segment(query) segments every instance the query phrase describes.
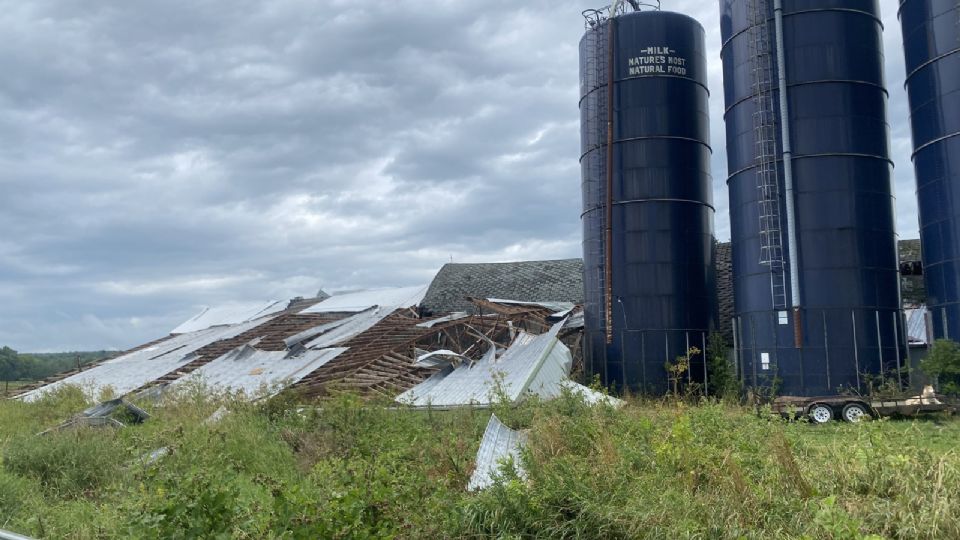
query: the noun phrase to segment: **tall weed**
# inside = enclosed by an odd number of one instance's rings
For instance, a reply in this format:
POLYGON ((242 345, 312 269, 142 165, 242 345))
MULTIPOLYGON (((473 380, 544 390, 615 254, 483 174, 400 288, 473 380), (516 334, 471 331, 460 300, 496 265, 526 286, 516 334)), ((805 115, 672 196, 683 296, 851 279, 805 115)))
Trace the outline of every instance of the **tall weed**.
POLYGON ((3 468, 11 473, 36 479, 47 494, 54 497, 67 498, 96 495, 99 489, 116 480, 124 459, 124 452, 111 428, 100 429, 87 428, 14 439, 5 449, 3 456, 3 468))

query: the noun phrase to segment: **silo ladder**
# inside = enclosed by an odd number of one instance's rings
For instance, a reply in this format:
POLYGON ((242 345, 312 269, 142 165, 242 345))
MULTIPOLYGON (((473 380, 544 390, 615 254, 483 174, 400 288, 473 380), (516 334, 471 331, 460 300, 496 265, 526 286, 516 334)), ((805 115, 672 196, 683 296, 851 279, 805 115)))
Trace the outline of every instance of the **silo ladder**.
POLYGON ((773 76, 771 38, 768 20, 768 0, 747 0, 748 19, 750 26, 748 40, 752 73, 754 110, 753 121, 755 139, 757 198, 759 219, 760 263, 770 268, 772 306, 775 310, 786 309, 786 280, 781 227, 779 182, 777 164, 777 117, 774 106, 773 94, 774 82, 773 76))

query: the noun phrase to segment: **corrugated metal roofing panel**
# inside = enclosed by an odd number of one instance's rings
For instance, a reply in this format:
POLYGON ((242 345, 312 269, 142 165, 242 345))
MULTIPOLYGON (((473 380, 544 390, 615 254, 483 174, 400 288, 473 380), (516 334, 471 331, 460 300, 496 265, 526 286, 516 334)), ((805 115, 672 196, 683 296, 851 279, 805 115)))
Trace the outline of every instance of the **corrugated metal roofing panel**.
POLYGON ((298 356, 286 358, 286 351, 260 351, 246 344, 204 365, 189 375, 174 382, 172 387, 188 382, 200 382, 218 390, 234 392, 241 391, 250 397, 264 397, 275 394, 281 385, 293 384, 315 369, 325 364, 348 349, 345 348, 333 348, 318 350, 308 350, 298 356))
POLYGON ((423 299, 428 287, 427 285, 413 287, 395 288, 371 290, 332 296, 325 300, 306 309, 301 313, 347 312, 362 311, 375 306, 395 309, 417 306, 423 299))
POLYGON ((219 326, 185 334, 178 335, 147 348, 141 349, 105 362, 87 370, 18 396, 18 398, 29 402, 34 401, 47 392, 65 385, 75 385, 81 387, 89 397, 96 398, 105 387, 111 387, 115 393, 122 395, 138 388, 190 362, 195 351, 214 342, 234 337, 260 325, 264 321, 258 320, 231 326, 219 326))
POLYGON ((926 344, 928 335, 926 324, 926 319, 927 309, 925 305, 918 308, 904 310, 907 320, 908 335, 910 344, 926 344))
POLYGON ((452 407, 473 404, 481 406, 490 405, 499 391, 510 401, 517 401, 528 391, 550 397, 559 394, 559 382, 569 374, 571 362, 570 350, 556 339, 563 322, 559 322, 546 333, 535 337, 529 341, 512 345, 498 360, 489 355, 471 365, 461 365, 442 377, 435 375, 426 381, 397 397, 397 401, 419 407, 452 407))
POLYGON ((525 390, 546 399, 555 398, 561 394, 561 384, 569 375, 572 365, 572 356, 568 348, 558 341, 541 365, 539 369, 535 370, 525 390))
POLYGON ((569 317, 564 327, 565 329, 569 329, 584 328, 584 315, 582 310, 575 313, 569 317))
POLYGON ((434 368, 462 362, 469 362, 470 358, 464 356, 450 350, 442 349, 424 354, 418 355, 414 364, 415 366, 422 367, 434 368))
POLYGON ((560 382, 560 388, 566 389, 579 396, 588 404, 593 405, 605 403, 613 407, 618 408, 626 403, 622 400, 617 398, 597 391, 571 380, 568 379, 560 382))
POLYGON ((249 321, 285 310, 287 302, 283 301, 272 300, 267 302, 234 303, 205 309, 198 314, 183 323, 171 331, 172 334, 183 334, 206 329, 210 327, 237 324, 249 321))
POLYGON ((493 484, 495 474, 500 471, 501 464, 505 461, 512 461, 514 469, 519 477, 526 478, 526 473, 522 467, 520 454, 522 448, 526 443, 526 436, 522 433, 511 429, 504 425, 495 415, 492 414, 484 433, 477 455, 475 468, 468 485, 468 490, 472 491, 486 488, 493 484))
POLYGON ((319 335, 324 334, 349 322, 352 317, 346 317, 334 321, 313 327, 288 338, 284 339, 284 344, 289 348, 290 348, 297 344, 313 338, 319 335))
POLYGON ((449 322, 469 317, 469 314, 465 312, 456 312, 449 315, 424 322, 417 325, 419 327, 427 328, 431 328, 437 324, 445 322, 449 322))
POLYGON ((395 311, 393 307, 375 307, 360 312, 350 317, 325 326, 319 335, 305 345, 309 348, 327 348, 347 341, 371 328, 395 311))
POLYGON ((17 534, 10 531, 0 530, 0 540, 34 540, 33 538, 17 534))

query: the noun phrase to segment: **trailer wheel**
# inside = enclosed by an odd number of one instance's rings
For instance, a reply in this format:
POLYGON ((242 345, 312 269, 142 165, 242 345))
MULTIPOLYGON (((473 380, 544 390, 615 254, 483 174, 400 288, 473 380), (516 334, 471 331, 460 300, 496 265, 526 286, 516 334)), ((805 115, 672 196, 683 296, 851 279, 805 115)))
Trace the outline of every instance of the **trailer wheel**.
POLYGON ((846 404, 842 410, 841 415, 846 422, 855 423, 871 418, 870 412, 867 409, 862 403, 851 402, 851 403, 846 404))
POLYGON ((830 422, 833 418, 834 414, 832 408, 828 405, 820 403, 816 403, 811 405, 808 411, 808 416, 813 423, 820 424, 825 424, 830 422))

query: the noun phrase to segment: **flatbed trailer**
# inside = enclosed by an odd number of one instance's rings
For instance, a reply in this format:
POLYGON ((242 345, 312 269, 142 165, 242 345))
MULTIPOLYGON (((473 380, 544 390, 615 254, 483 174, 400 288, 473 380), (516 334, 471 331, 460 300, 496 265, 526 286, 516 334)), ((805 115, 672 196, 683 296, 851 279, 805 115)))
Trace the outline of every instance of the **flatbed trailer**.
POLYGON ((913 416, 924 413, 941 412, 945 411, 956 412, 956 406, 948 402, 944 396, 935 393, 928 387, 919 395, 895 397, 867 396, 852 395, 844 396, 783 396, 775 399, 772 404, 772 411, 788 418, 809 418, 811 422, 822 424, 838 419, 850 422, 857 422, 865 419, 896 415, 913 416))

